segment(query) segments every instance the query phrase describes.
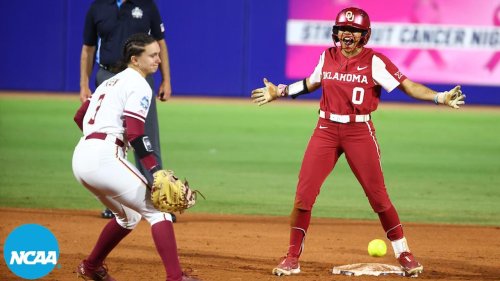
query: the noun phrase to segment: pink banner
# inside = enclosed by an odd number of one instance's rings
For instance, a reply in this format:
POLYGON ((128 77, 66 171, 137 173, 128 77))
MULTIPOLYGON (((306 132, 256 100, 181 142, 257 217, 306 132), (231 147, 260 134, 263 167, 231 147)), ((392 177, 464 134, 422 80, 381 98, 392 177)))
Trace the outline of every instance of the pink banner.
POLYGON ((426 83, 467 84, 500 86, 500 0, 463 0, 459 1, 437 0, 377 0, 289 0, 289 16, 287 26, 287 53, 286 76, 290 79, 300 79, 310 75, 318 61, 319 57, 323 50, 333 45, 331 38, 331 28, 338 12, 345 7, 353 6, 362 8, 369 14, 372 24, 372 36, 367 46, 381 52, 391 59, 407 77, 413 80, 426 83))

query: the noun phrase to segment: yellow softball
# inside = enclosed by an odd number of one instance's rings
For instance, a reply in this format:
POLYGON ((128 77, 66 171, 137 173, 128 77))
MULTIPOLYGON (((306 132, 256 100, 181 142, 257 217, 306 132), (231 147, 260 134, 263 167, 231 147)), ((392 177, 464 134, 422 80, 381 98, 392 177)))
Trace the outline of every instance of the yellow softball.
POLYGON ((385 255, 387 251, 387 247, 385 242, 383 240, 379 239, 375 239, 371 241, 370 241, 368 245, 368 252, 370 256, 375 257, 381 257, 385 255))

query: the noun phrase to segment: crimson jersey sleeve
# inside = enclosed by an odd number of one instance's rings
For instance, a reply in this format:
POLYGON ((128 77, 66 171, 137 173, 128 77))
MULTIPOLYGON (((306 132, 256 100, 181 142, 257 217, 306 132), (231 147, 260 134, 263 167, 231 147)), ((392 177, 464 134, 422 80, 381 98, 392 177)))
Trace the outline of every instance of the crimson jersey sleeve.
POLYGON ((129 116, 125 116, 125 122, 127 130, 126 131, 126 137, 129 141, 129 142, 140 136, 144 135, 145 129, 145 123, 142 121, 138 119, 129 116))

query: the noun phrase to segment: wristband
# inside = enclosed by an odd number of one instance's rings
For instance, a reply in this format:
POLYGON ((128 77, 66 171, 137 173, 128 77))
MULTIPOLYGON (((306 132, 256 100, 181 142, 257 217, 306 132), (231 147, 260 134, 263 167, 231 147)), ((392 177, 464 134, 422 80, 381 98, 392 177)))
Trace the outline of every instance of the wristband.
POLYGON ((283 84, 279 84, 278 87, 278 97, 283 97, 287 95, 286 90, 285 92, 287 85, 283 84))
POLYGON ((439 95, 443 93, 439 92, 435 94, 434 101, 434 102, 437 106, 439 103, 438 98, 439 100, 439 95))
POLYGON ((306 79, 303 79, 303 80, 293 83, 288 86, 288 95, 291 96, 293 97, 291 98, 295 98, 301 95, 309 93, 309 91, 307 87, 306 79))

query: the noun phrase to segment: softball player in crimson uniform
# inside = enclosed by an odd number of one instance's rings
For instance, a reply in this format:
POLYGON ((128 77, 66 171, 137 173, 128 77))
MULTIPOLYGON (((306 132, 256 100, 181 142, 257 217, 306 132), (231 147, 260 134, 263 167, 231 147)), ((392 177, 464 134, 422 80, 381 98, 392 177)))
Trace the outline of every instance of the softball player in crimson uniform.
POLYGON ((253 90, 252 97, 255 103, 262 105, 284 96, 296 97, 322 88, 318 123, 308 144, 301 167, 291 219, 290 243, 287 254, 273 271, 274 275, 288 275, 300 273, 299 258, 302 251, 311 216, 311 211, 325 179, 333 169, 340 156, 344 153, 351 169, 362 186, 372 208, 378 215, 382 225, 393 247, 396 258, 407 275, 417 275, 423 271, 423 267, 415 258, 408 247, 398 215, 387 193, 380 161, 380 151, 370 113, 377 109, 382 87, 389 92, 397 87, 413 98, 432 101, 457 108, 465 102, 459 86, 449 91, 438 93, 405 77, 387 57, 368 48, 364 48, 370 37, 370 21, 367 13, 358 8, 346 8, 339 13, 332 31, 332 35, 335 45, 322 53, 316 67, 310 77, 287 86, 281 84, 277 86, 264 79, 265 87, 253 90))
POLYGON ((75 121, 83 132, 83 136, 76 147, 73 156, 73 170, 76 178, 104 204, 117 215, 104 228, 92 252, 77 268, 77 275, 86 280, 115 280, 107 273, 107 269, 103 264, 106 257, 124 237, 134 229, 143 217, 150 223, 153 239, 158 252, 162 258, 167 275, 167 280, 178 281, 198 280, 184 275, 180 269, 171 215, 156 210, 151 201, 146 179, 126 157, 126 151, 129 144, 134 148, 142 163, 152 174, 159 169, 148 136, 144 135, 144 125, 152 97, 152 90, 144 77, 157 71, 160 61, 159 55, 160 49, 156 40, 145 34, 135 34, 128 39, 124 47, 124 57, 127 68, 113 77, 103 82, 89 100, 84 103, 75 115, 75 121))

